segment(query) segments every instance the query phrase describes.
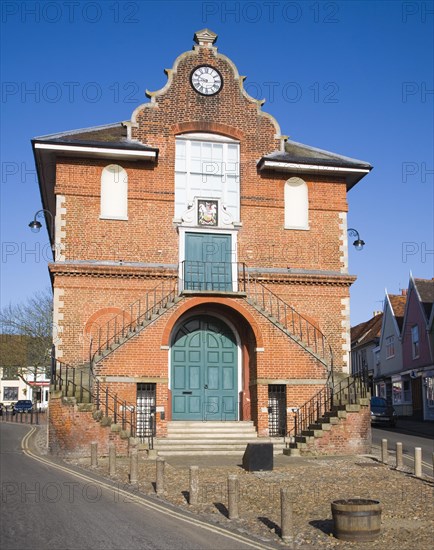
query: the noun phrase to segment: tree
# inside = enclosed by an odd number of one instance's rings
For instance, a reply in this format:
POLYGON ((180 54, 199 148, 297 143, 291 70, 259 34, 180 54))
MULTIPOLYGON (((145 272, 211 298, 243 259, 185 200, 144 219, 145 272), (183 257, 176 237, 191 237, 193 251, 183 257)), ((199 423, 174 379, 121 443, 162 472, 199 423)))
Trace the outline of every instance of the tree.
POLYGON ((50 364, 50 358, 53 326, 52 321, 52 294, 50 288, 35 294, 24 303, 16 304, 10 304, 2 309, 0 315, 0 328, 1 338, 0 342, 1 358, 1 366, 8 369, 10 373, 15 368, 17 375, 28 384, 29 375, 36 382, 38 375, 45 373, 46 369, 50 364))

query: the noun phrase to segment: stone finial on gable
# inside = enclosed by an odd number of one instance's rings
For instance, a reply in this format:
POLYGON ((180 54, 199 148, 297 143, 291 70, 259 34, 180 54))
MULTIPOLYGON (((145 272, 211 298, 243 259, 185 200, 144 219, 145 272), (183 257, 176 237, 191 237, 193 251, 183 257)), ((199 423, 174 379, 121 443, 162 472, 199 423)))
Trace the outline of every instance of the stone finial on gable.
POLYGON ((210 47, 215 43, 218 37, 219 36, 210 30, 206 28, 196 32, 194 36, 194 40, 199 46, 203 46, 210 47))

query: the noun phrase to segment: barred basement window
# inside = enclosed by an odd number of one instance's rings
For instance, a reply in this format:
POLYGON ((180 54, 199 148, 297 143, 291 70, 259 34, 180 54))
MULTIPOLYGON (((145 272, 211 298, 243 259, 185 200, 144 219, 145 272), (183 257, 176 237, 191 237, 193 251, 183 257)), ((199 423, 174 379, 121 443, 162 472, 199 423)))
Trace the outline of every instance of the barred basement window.
POLYGON ((155 425, 156 383, 137 383, 137 413, 136 420, 137 424, 136 433, 137 437, 142 438, 150 437, 150 436, 155 435, 155 425))
POLYGON ((268 385, 268 400, 269 436, 280 437, 285 436, 287 419, 286 412, 286 385, 280 384, 268 385))

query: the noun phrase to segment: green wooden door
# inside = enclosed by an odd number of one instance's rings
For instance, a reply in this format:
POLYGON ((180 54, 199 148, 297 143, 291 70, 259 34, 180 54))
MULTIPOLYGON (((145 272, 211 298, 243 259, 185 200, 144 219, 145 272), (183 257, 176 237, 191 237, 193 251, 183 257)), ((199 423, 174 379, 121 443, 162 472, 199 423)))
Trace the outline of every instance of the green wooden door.
POLYGON ((187 321, 176 332, 171 350, 172 396, 172 420, 237 420, 238 397, 237 376, 237 347, 235 337, 227 325, 218 319, 208 316, 201 316, 187 321))
POLYGON ((232 291, 232 266, 231 235, 218 234, 186 233, 185 240, 185 259, 183 272, 184 286, 184 290, 195 290, 204 291, 208 290, 221 291, 232 291))

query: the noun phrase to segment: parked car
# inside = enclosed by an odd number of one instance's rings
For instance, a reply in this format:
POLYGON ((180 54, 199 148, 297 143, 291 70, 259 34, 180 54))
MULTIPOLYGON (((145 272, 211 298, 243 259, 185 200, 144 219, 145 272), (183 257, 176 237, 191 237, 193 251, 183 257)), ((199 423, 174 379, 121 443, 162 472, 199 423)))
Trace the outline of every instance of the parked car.
POLYGON ((31 412, 33 409, 33 404, 31 400, 18 400, 15 404, 13 408, 13 412, 14 414, 18 412, 26 412, 24 413, 31 412))
POLYGON ((395 427, 397 422, 397 415, 395 410, 393 406, 387 403, 386 399, 379 397, 372 397, 370 401, 371 413, 371 424, 387 424, 392 427, 395 427))

